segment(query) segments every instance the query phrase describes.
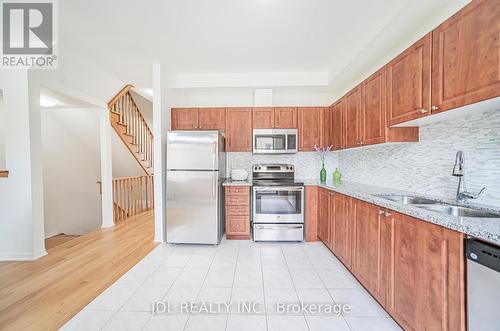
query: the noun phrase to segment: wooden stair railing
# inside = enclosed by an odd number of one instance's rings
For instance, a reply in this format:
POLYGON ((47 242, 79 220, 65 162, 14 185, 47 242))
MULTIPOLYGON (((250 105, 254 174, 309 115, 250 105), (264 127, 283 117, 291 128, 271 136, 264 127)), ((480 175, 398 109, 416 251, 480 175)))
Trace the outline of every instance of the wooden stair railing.
MULTIPOLYGON (((147 175, 145 176, 129 177, 113 179, 112 183, 113 201, 113 211, 115 223, 123 220, 135 215, 154 208, 154 196, 153 175, 147 175)), ((99 192, 102 194, 102 182, 98 181, 99 192)))
POLYGON ((128 84, 118 94, 114 96, 108 104, 108 108, 110 112, 110 117, 111 125, 117 133, 138 162, 147 175, 153 175, 153 135, 151 130, 134 100, 130 92, 134 85, 128 84))

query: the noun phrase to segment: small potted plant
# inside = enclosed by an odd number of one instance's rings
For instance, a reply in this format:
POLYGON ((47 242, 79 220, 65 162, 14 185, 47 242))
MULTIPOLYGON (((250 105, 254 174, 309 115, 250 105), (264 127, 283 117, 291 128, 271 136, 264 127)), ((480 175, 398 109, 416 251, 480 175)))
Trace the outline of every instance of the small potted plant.
POLYGON ((332 145, 330 145, 326 147, 321 148, 315 145, 314 148, 314 149, 318 154, 322 163, 322 168, 320 172, 320 182, 322 183, 326 183, 326 179, 327 173, 325 168, 324 165, 326 158, 332 147, 332 145))

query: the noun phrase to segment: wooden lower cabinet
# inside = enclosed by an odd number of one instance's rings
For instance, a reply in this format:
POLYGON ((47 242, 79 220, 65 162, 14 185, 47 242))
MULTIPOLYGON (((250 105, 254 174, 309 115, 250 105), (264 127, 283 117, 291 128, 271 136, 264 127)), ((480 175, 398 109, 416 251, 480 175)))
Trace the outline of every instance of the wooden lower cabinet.
POLYGON ((396 321, 406 330, 466 330, 465 293, 465 270, 464 235, 445 228, 325 189, 320 187, 318 203, 318 236, 345 265, 396 321))
POLYGON ((226 231, 226 235, 227 239, 250 239, 250 187, 232 186, 225 186, 225 209, 226 231))

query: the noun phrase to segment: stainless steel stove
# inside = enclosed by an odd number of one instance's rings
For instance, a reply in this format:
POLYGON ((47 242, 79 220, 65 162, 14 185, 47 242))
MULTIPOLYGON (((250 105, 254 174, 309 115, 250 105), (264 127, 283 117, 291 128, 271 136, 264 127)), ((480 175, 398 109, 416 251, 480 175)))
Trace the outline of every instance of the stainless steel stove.
POLYGON ((252 205, 253 235, 255 241, 303 241, 304 237, 304 184, 300 182, 296 182, 294 178, 295 170, 294 165, 284 164, 259 164, 253 166, 253 188, 252 205))

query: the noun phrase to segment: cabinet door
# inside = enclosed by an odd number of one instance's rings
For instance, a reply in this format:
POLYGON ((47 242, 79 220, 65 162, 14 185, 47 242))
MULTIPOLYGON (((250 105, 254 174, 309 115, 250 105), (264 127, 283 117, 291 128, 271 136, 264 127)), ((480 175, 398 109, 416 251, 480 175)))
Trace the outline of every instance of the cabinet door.
POLYGON ((252 149, 252 108, 226 108, 226 152, 251 151, 252 149))
POLYGON ((431 77, 431 55, 432 33, 429 33, 390 62, 387 66, 387 117, 388 125, 393 125, 426 116, 430 113, 430 109, 431 95, 430 91, 431 77))
POLYGON ((379 262, 380 246, 380 207, 357 200, 356 203, 356 213, 354 233, 354 252, 355 256, 353 262, 353 269, 354 273, 363 285, 377 298, 379 294, 380 274, 379 262))
POLYGON ((386 133, 386 79, 385 68, 382 68, 364 81, 362 87, 363 89, 361 125, 361 145, 367 145, 381 143, 385 141, 386 133))
POLYGON ((332 237, 333 250, 335 254, 345 265, 349 266, 351 263, 351 226, 349 216, 349 198, 340 194, 334 194, 333 198, 334 202, 334 220, 333 224, 332 237))
POLYGON ((345 113, 346 119, 346 129, 345 140, 346 148, 348 148, 360 146, 361 142, 360 135, 360 130, 362 99, 362 93, 361 86, 358 86, 347 94, 345 97, 346 109, 345 113))
POLYGON ((254 108, 253 109, 253 127, 256 128, 274 128, 275 124, 275 121, 274 108, 270 107, 256 107, 254 108))
POLYGON ((194 130, 198 128, 198 108, 172 108, 171 112, 171 116, 172 130, 194 130))
POLYGON ((275 121, 274 122, 276 128, 282 128, 289 129, 298 127, 297 122, 297 107, 275 107, 274 110, 275 121))
POLYGON ((328 246, 330 241, 329 234, 330 233, 329 226, 330 221, 329 218, 329 199, 330 195, 328 190, 320 188, 319 191, 319 199, 318 222, 318 238, 322 241, 328 246))
POLYGON ((322 112, 323 107, 298 107, 299 125, 299 151, 313 151, 315 145, 320 146, 322 145, 322 119, 323 121, 322 112))
POLYGON ((333 150, 337 150, 344 149, 345 147, 345 101, 343 97, 341 100, 340 100, 332 106, 331 117, 331 122, 332 140, 333 150))
POLYGON ((389 309, 397 321, 407 330, 465 330, 464 281, 464 263, 463 236, 456 232, 418 220, 408 216, 393 212, 392 218, 393 224, 393 263, 391 279, 391 296, 389 300, 389 309))
POLYGON ((500 95, 500 6, 497 0, 478 0, 472 2, 442 24, 433 30, 432 71, 432 98, 433 112, 439 112, 499 96, 500 95))
POLYGON ((324 107, 323 110, 323 118, 322 123, 323 121, 322 136, 322 145, 325 147, 332 145, 333 145, 332 126, 332 113, 333 107, 324 107))
POLYGON ((199 129, 206 130, 225 130, 225 108, 200 108, 198 111, 198 124, 199 129))

